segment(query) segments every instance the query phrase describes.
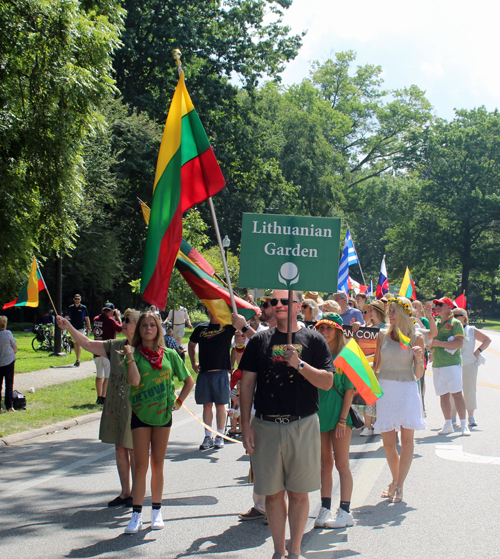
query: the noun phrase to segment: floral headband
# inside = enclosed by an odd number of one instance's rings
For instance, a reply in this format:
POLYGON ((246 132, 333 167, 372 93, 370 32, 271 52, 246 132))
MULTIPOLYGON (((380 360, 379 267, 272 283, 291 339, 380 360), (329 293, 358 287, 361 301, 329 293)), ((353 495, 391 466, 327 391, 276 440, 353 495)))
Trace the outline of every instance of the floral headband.
POLYGON ((409 316, 412 316, 412 308, 408 303, 404 303, 400 298, 389 298, 388 300, 388 304, 394 303, 398 305, 399 307, 403 307, 406 311, 409 316))

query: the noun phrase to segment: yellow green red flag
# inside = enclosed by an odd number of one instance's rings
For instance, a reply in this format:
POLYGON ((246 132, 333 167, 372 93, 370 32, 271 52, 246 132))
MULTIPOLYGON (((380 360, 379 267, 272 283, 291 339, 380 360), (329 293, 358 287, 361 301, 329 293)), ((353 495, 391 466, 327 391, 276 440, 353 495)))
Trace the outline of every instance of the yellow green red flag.
POLYGON ((334 366, 338 367, 345 373, 367 404, 371 405, 384 394, 373 370, 358 343, 352 337, 350 340, 334 361, 334 366))
POLYGON ((184 75, 181 70, 178 83, 170 107, 160 148, 157 164, 141 280, 141 295, 148 302, 164 311, 167 299, 169 281, 182 239, 182 214, 193 206, 214 195, 224 187, 225 181, 202 124, 195 110, 184 83, 184 75))
POLYGON ((411 274, 407 266, 403 281, 400 288, 399 296, 405 297, 412 300, 416 300, 416 295, 415 284, 411 274))
POLYGON ((44 290, 46 287, 43 277, 38 269, 35 257, 33 257, 31 269, 27 283, 24 285, 19 295, 15 300, 3 305, 3 309, 18 306, 38 307, 39 303, 39 292, 44 290))

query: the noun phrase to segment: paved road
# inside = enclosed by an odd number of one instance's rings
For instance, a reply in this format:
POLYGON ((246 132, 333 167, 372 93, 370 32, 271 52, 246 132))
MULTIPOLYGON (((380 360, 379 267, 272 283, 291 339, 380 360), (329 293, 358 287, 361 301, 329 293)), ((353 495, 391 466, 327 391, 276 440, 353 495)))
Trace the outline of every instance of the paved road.
POLYGON ((14 388, 23 393, 33 386, 35 389, 44 388, 56 384, 77 380, 95 375, 96 370, 94 360, 81 363, 80 367, 75 367, 72 365, 66 365, 51 367, 46 369, 20 374, 16 374, 14 380, 14 388))
MULTIPOLYGON (((0 450, 0 544, 1 556, 20 559, 69 557, 138 558, 174 558, 269 559, 273 552, 268 527, 257 521, 238 524, 237 514, 248 509, 251 503, 251 487, 246 483, 248 460, 239 444, 228 444, 224 450, 204 452, 197 450, 203 435, 201 427, 185 410, 175 413, 171 440, 165 462, 164 516, 167 524, 163 532, 149 530, 150 498, 145 501, 145 528, 139 535, 127 536, 122 534, 131 514, 126 508, 109 509, 104 505, 119 492, 112 448, 97 441, 98 421, 0 450)), ((366 441, 355 433, 351 449, 351 464, 354 476, 353 506, 356 525, 346 530, 334 531, 311 529, 319 504, 319 492, 311 494, 310 518, 304 539, 303 556, 307 559, 328 559, 360 556, 367 559, 434 558, 442 559, 500 558, 498 535, 500 527, 498 497, 500 482, 500 450, 496 418, 500 391, 500 334, 492 333, 494 342, 486 354, 487 364, 480 369, 477 418, 479 425, 471 437, 437 435, 442 419, 437 398, 433 393, 432 378, 428 375, 427 412, 428 430, 417 434, 414 460, 405 488, 405 503, 391 505, 380 499, 380 493, 391 480, 379 436, 366 441), (495 457, 490 463, 483 463, 485 456, 495 457)), ((190 397, 185 404, 199 415, 201 411, 190 397)), ((334 486, 334 502, 338 501, 338 488, 334 486)))

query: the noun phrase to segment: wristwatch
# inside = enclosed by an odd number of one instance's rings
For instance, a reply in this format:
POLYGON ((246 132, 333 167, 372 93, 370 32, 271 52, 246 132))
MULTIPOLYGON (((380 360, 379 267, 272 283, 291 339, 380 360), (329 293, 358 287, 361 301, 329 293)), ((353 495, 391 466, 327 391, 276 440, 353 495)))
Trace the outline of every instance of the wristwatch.
POLYGON ((241 331, 244 335, 249 329, 249 325, 245 325, 241 330, 241 331))
POLYGON ((297 369, 299 371, 300 371, 305 367, 306 363, 304 361, 300 361, 298 366, 297 369))

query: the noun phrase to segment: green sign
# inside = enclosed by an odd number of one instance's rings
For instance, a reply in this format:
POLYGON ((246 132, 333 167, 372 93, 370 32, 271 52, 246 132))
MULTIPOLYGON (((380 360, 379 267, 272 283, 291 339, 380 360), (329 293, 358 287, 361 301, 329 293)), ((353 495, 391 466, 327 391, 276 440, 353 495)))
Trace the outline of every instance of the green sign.
POLYGON ((244 287, 275 289, 283 288, 304 291, 310 290, 334 293, 337 289, 340 234, 340 219, 297 216, 254 214, 244 213, 242 223, 239 286, 244 287))

